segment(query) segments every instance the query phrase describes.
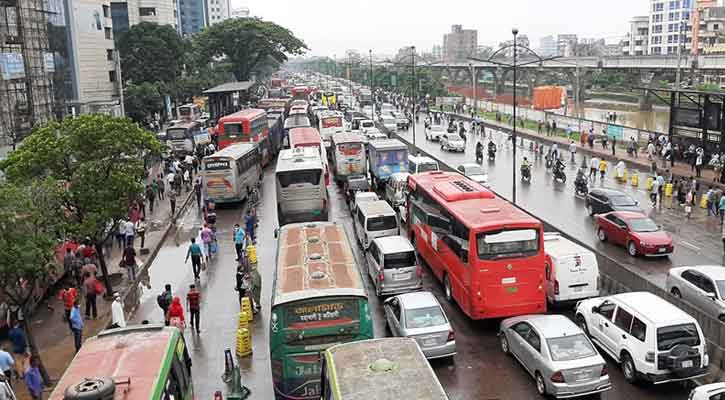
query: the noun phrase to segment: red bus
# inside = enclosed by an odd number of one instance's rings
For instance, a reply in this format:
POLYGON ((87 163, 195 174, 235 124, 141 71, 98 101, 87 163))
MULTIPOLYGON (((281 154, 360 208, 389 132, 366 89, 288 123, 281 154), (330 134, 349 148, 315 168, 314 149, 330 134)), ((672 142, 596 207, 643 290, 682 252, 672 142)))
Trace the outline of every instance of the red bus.
POLYGON ((313 147, 318 149, 325 166, 325 185, 329 185, 330 180, 328 160, 324 144, 321 135, 317 129, 310 127, 301 127, 299 128, 294 128, 289 130, 289 144, 292 149, 299 147, 313 147))
POLYGON ((457 173, 434 171, 425 173, 413 174, 408 178, 408 203, 407 216, 409 237, 423 259, 429 266, 434 275, 442 282, 446 298, 457 302, 465 314, 474 319, 500 318, 546 311, 545 292, 545 261, 543 228, 540 221, 530 216, 476 182, 457 173))
POLYGON ((261 152, 261 160, 262 166, 266 166, 271 159, 271 149, 269 137, 269 129, 266 112, 261 109, 246 109, 223 117, 218 120, 215 131, 218 136, 219 151, 233 144, 243 142, 252 142, 259 143, 259 147, 261 152))
POLYGON ((293 100, 304 100, 309 101, 309 97, 312 92, 312 89, 308 86, 296 86, 291 89, 291 95, 293 100))

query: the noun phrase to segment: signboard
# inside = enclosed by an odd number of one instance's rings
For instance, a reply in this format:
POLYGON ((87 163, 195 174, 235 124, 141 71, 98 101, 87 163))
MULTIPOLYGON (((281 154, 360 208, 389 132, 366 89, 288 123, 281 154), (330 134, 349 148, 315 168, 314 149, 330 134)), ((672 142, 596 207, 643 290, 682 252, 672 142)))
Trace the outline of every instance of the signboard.
POLYGON ((55 67, 54 54, 51 52, 44 52, 43 55, 45 72, 50 73, 56 72, 55 71, 55 67))
POLYGON ((207 160, 205 163, 205 170, 225 170, 230 168, 230 164, 228 160, 207 160))
POLYGON ((607 127, 607 136, 618 139, 619 140, 623 139, 623 128, 622 126, 614 125, 609 124, 607 127))
POLYGON ((321 121, 322 127, 323 128, 342 127, 342 118, 338 116, 335 116, 331 117, 323 117, 321 121))
POLYGON ((702 124, 700 110, 696 109, 692 109, 677 107, 675 107, 671 110, 674 114, 673 122, 674 120, 674 125, 686 126, 688 127, 701 128, 702 124))
POLYGON ((22 54, 18 53, 0 53, 0 71, 2 72, 2 76, 3 80, 21 79, 25 77, 24 60, 22 54))
POLYGON ((286 308, 285 326, 289 327, 295 324, 302 324, 334 321, 347 322, 352 322, 359 319, 358 301, 351 299, 327 299, 329 300, 308 301, 298 304, 294 304, 286 308))
POLYGON ((436 105, 440 106, 443 105, 452 105, 460 103, 463 101, 462 97, 436 97, 436 105))

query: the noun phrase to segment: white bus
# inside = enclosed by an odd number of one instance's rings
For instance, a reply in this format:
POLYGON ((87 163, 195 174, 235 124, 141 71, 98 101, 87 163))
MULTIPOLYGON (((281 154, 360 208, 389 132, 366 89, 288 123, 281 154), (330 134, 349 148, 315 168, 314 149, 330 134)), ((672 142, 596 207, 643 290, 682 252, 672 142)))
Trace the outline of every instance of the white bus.
POLYGON ((339 113, 332 111, 327 111, 320 114, 319 123, 319 131, 326 148, 330 146, 332 137, 336 134, 343 133, 344 131, 343 120, 343 116, 339 113))
POLYGON ((297 147, 299 148, 282 150, 279 155, 275 175, 277 210, 278 219, 280 226, 293 222, 324 221, 328 220, 328 195, 324 178, 325 166, 318 150, 310 147, 297 147))
POLYGON ((363 138, 361 135, 350 133, 335 134, 332 138, 331 150, 334 175, 336 182, 344 182, 348 176, 355 175, 360 175, 365 176, 367 171, 367 164, 363 138))
POLYGON ((240 202, 244 200, 254 187, 258 185, 262 178, 259 147, 257 143, 237 143, 202 159, 202 167, 206 194, 208 199, 218 203, 225 203, 240 202))

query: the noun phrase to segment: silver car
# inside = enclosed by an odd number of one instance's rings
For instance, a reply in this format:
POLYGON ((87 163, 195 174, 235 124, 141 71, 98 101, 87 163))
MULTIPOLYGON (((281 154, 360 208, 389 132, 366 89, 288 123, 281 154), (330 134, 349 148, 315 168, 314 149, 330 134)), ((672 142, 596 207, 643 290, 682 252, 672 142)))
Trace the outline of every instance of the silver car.
POLYGON ((440 136, 440 146, 441 150, 453 151, 457 151, 464 152, 466 143, 461 137, 461 136, 455 133, 447 133, 440 136))
POLYGON ((556 398, 569 398, 603 392, 612 389, 606 364, 589 339, 576 324, 563 315, 525 315, 506 319, 502 321, 499 335, 501 348, 504 353, 513 355, 535 380, 537 390, 540 395, 550 395, 556 398))
POLYGON ((438 301, 432 293, 422 291, 402 294, 387 299, 384 303, 384 311, 387 324, 393 336, 414 338, 428 360, 429 359, 449 357, 456 355, 456 348, 454 331, 438 301))
POLYGON ((676 297, 680 298, 689 302, 713 316, 725 322, 725 268, 722 266, 716 266, 690 266, 671 268, 666 279, 666 288, 669 293, 676 297))

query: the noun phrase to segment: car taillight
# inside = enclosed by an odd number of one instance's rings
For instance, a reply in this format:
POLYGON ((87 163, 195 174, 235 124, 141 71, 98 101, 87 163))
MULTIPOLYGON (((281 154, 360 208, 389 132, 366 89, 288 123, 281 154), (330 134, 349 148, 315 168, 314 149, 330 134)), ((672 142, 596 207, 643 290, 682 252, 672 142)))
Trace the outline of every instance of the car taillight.
POLYGON ((651 352, 647 352, 645 356, 645 362, 653 363, 655 360, 655 353, 650 351, 651 352))
POLYGON ((600 376, 607 376, 608 374, 608 368, 606 364, 602 367, 601 371, 600 376))
POLYGON ((455 334, 453 330, 449 330, 448 334, 447 341, 451 341, 455 340, 455 334))
POLYGON ((419 264, 416 268, 416 275, 419 279, 420 278, 423 276, 423 270, 421 266, 419 264))
POLYGON ((551 376, 550 380, 555 383, 564 383, 565 381, 564 377, 561 371, 557 371, 551 376))
POLYGON ((559 283, 558 280, 555 280, 554 285, 554 291, 555 295, 559 295, 560 291, 559 283))
POLYGON ((378 281, 382 282, 382 281, 386 280, 385 279, 383 271, 380 271, 378 275, 378 281))

